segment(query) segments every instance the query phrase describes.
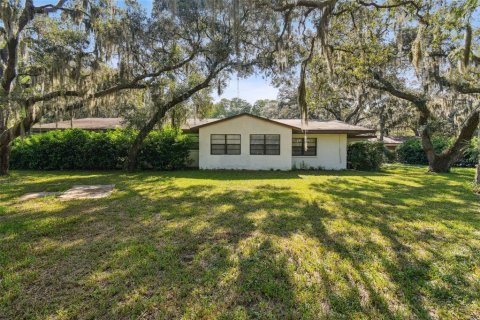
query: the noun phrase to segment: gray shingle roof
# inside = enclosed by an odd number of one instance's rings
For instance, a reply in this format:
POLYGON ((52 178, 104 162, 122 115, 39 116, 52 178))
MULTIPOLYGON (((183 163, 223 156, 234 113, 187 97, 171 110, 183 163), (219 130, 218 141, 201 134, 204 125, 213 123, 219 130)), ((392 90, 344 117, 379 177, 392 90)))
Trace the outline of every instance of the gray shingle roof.
MULTIPOLYGON (((253 116, 252 117, 260 118, 272 122, 276 122, 280 125, 285 125, 291 127, 296 132, 323 133, 349 133, 358 134, 375 132, 375 130, 359 126, 348 124, 337 120, 327 121, 309 120, 307 124, 302 125, 301 119, 269 119, 253 116)), ((92 130, 103 130, 121 128, 125 127, 122 118, 83 118, 73 120, 73 128, 92 130)), ((227 121, 231 118, 219 119, 209 119, 188 119, 186 123, 181 128, 187 132, 198 132, 198 128, 207 125, 220 121, 227 121)), ((60 121, 57 123, 37 124, 32 127, 32 131, 36 132, 44 130, 66 129, 71 128, 71 123, 68 119, 67 121, 60 121)))
MULTIPOLYGON (((73 119, 73 128, 92 130, 101 130, 121 128, 125 127, 122 122, 123 122, 123 118, 84 118, 80 119, 73 119)), ((68 129, 72 127, 70 119, 65 121, 60 121, 56 123, 36 124, 31 128, 35 130, 33 131, 38 131, 42 129, 48 130, 57 129, 68 129)))
MULTIPOLYGON (((412 136, 393 136, 389 137, 385 136, 383 139, 383 143, 387 145, 398 145, 403 143, 409 140, 416 139, 418 139, 418 137, 412 136)), ((369 140, 373 141, 379 141, 379 139, 377 138, 374 138, 369 140)))
POLYGON ((293 126, 303 130, 310 131, 343 131, 350 132, 348 131, 371 132, 376 132, 374 130, 360 126, 348 124, 344 122, 336 120, 327 121, 309 120, 307 124, 302 125, 301 120, 299 119, 272 119, 272 120, 293 126))
POLYGON ((228 121, 229 119, 238 117, 244 115, 250 116, 256 118, 258 118, 272 122, 276 122, 281 125, 285 125, 291 127, 296 132, 324 133, 351 133, 355 134, 370 133, 374 133, 376 130, 349 124, 336 120, 327 121, 309 120, 307 124, 302 125, 302 121, 299 119, 269 119, 247 114, 241 114, 229 118, 219 119, 210 119, 196 120, 199 122, 196 122, 192 119, 187 122, 186 130, 193 132, 197 132, 198 128, 218 122, 228 121))

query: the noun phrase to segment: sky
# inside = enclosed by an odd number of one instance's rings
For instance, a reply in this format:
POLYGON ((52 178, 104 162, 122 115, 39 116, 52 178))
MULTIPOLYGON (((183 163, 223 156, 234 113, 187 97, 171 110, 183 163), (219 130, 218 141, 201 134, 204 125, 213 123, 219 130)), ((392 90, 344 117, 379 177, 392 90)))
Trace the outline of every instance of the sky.
POLYGON ((213 97, 216 102, 223 98, 231 99, 237 97, 245 100, 252 104, 256 101, 262 99, 276 99, 278 94, 278 89, 270 85, 270 81, 268 79, 264 79, 259 75, 255 75, 242 79, 237 79, 236 77, 232 77, 229 82, 227 87, 221 96, 219 96, 215 93, 213 97))

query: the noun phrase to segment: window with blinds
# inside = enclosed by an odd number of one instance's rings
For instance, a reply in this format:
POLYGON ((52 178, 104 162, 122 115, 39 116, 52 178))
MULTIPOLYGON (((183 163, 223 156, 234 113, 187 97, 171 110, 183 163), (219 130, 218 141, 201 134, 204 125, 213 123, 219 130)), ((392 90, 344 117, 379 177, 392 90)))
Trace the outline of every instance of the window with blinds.
POLYGON ((211 134, 211 155, 241 155, 241 134, 211 134))
POLYGON ((280 134, 250 134, 250 155, 280 155, 280 134))
POLYGON ((317 139, 315 138, 307 138, 306 140, 307 144, 307 148, 305 148, 305 139, 303 138, 293 138, 292 141, 292 155, 295 156, 316 156, 317 154, 317 139))

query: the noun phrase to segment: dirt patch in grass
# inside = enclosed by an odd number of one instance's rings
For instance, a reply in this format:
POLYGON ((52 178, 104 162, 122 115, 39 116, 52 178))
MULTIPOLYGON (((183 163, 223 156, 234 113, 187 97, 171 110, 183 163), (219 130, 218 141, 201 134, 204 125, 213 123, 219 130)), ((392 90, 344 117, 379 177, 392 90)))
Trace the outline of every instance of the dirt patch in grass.
POLYGON ((59 197, 59 199, 64 200, 89 199, 96 199, 108 197, 112 194, 115 185, 111 184, 112 185, 78 185, 74 186, 63 193, 59 197))
POLYGON ((71 200, 92 199, 96 199, 109 197, 112 193, 115 185, 76 185, 64 192, 34 192, 25 194, 19 198, 19 201, 28 201, 30 200, 48 197, 57 197, 62 200, 71 200))

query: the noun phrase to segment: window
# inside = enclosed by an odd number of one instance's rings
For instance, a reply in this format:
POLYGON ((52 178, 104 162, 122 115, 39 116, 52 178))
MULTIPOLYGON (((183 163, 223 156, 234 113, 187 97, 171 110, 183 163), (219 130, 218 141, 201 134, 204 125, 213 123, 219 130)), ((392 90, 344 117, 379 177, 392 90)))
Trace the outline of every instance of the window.
POLYGON ((211 155, 241 155, 241 134, 211 134, 211 155))
POLYGON ((316 146, 317 139, 315 138, 307 138, 307 147, 305 151, 305 139, 303 138, 293 138, 292 141, 292 155, 295 156, 316 156, 317 154, 317 144, 316 146))
POLYGON ((251 134, 250 137, 250 155, 280 155, 280 134, 251 134))

